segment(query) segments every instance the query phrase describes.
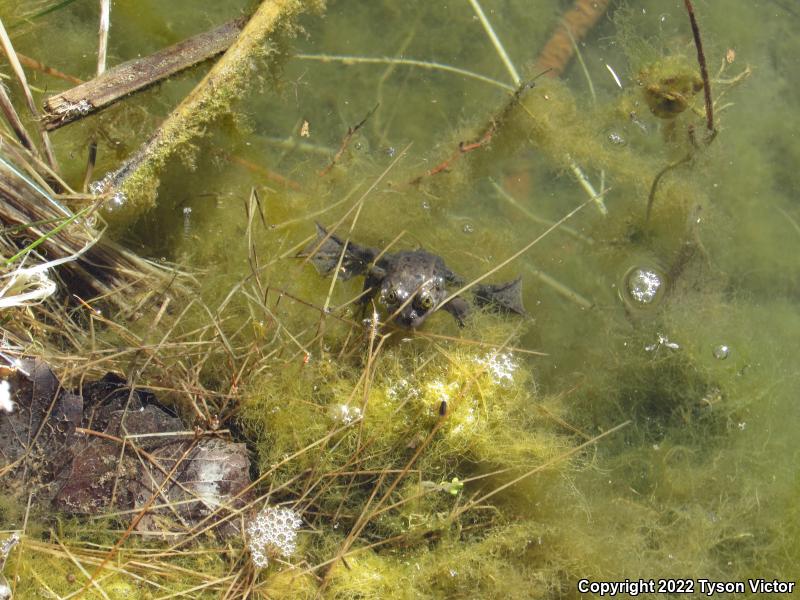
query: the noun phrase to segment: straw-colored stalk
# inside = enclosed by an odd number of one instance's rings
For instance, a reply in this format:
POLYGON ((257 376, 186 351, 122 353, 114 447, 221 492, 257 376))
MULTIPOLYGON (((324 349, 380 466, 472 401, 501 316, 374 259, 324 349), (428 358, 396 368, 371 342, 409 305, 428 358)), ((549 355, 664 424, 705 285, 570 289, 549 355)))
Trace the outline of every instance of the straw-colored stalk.
POLYGON ((43 299, 52 288, 45 280, 48 271, 57 266, 59 275, 70 283, 70 291, 86 298, 105 296, 112 305, 125 311, 131 307, 132 294, 165 287, 173 275, 106 240, 98 243, 102 232, 87 223, 92 207, 87 205, 83 210, 73 214, 60 203, 51 189, 42 181, 36 182, 25 173, 36 172, 32 164, 19 164, 26 159, 21 148, 11 153, 13 141, 5 138, 6 151, 0 157, 0 224, 3 234, 0 238, 0 253, 5 259, 0 286, 0 293, 11 307, 18 299, 24 303, 43 299), (30 241, 20 250, 20 239, 30 241), (127 294, 115 294, 118 289, 127 289, 127 294), (12 301, 11 295, 20 295, 16 300, 12 301), (16 158, 6 160, 12 154, 16 158))
MULTIPOLYGON (((1 19, 0 20, 0 42, 7 57, 24 93, 26 104, 32 116, 38 124, 40 121, 40 116, 32 96, 24 71, 1 19)), ((42 142, 45 156, 50 167, 57 171, 57 164, 53 150, 47 132, 40 125, 38 128, 42 142)))

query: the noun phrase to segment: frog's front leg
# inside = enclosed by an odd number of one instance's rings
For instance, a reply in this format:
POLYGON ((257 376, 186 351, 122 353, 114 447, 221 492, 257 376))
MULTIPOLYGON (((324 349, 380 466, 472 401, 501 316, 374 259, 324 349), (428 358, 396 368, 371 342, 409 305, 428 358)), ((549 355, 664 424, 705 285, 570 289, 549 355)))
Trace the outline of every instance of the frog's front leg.
POLYGON ((365 277, 364 284, 362 290, 362 294, 358 300, 359 304, 367 304, 372 300, 379 290, 382 278, 371 272, 365 277))
POLYGON ((470 311, 469 304, 464 299, 459 296, 456 296, 450 300, 445 304, 441 306, 441 308, 451 314, 456 320, 461 328, 465 326, 465 320, 470 311))
POLYGON ((365 318, 367 315, 367 308, 369 304, 374 298, 379 291, 382 278, 371 271, 365 278, 364 284, 362 289, 362 293, 358 299, 357 304, 360 308, 360 314, 361 318, 365 318))
POLYGON ((464 280, 459 276, 448 268, 445 267, 444 276, 446 282, 451 285, 456 286, 461 286, 464 284, 464 280))

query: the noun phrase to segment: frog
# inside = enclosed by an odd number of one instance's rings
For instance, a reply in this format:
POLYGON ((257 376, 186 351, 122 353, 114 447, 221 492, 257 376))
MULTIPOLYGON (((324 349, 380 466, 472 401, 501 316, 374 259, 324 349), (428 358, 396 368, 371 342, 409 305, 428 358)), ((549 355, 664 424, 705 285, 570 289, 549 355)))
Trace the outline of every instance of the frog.
MULTIPOLYGON (((404 329, 417 329, 435 312, 442 310, 450 314, 460 327, 464 327, 471 310, 470 303, 459 295, 451 296, 447 286, 461 288, 465 280, 448 268, 443 258, 424 249, 406 250, 390 253, 342 239, 316 222, 316 239, 298 256, 307 257, 322 276, 329 276, 338 270, 338 279, 347 280, 357 276, 364 276, 363 290, 357 302, 364 309, 374 298, 382 306, 392 323, 404 329)), ((496 284, 477 284, 473 286, 473 303, 478 306, 523 316, 527 315, 522 302, 522 279, 519 277, 508 282, 496 284)))

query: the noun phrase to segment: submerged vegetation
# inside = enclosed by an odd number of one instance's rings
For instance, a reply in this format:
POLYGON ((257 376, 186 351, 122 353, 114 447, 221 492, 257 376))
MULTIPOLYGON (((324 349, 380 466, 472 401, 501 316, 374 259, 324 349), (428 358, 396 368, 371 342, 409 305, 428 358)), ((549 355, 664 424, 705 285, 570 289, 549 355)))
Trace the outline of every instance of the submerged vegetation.
POLYGON ((30 410, 23 357, 49 363, 59 381, 45 424, 61 392, 77 395, 111 371, 128 398, 154 397, 171 408, 182 455, 161 456, 149 436, 102 427, 90 411, 69 434, 112 449, 101 484, 132 495, 131 509, 95 513, 36 501, 55 483, 52 460, 35 445, 44 427, 28 427, 22 440, 0 425, 0 470, 0 574, 16 598, 578 598, 577 581, 693 577, 719 581, 790 580, 800 559, 797 465, 798 313, 800 218, 796 202, 798 142, 790 133, 796 114, 796 14, 776 3, 723 6, 708 2, 577 2, 562 15, 553 0, 445 3, 226 2, 122 3, 51 0, 21 3, 0 1, 9 62, 0 128, 0 320, 0 413, 30 410), (462 328, 440 310, 413 331, 378 322, 379 310, 359 307, 361 281, 320 277, 303 251, 315 237, 315 221, 384 253, 422 247, 466 278, 459 294, 480 282, 522 279, 527 317, 474 309, 462 328), (225 53, 90 114, 75 107, 70 123, 48 134, 32 109, 75 83, 244 16, 250 19, 225 53), (210 459, 203 479, 187 489, 173 477, 195 444, 219 439, 247 444, 250 485, 223 501, 212 476, 222 469, 210 459), (139 462, 150 480, 132 485, 139 462))

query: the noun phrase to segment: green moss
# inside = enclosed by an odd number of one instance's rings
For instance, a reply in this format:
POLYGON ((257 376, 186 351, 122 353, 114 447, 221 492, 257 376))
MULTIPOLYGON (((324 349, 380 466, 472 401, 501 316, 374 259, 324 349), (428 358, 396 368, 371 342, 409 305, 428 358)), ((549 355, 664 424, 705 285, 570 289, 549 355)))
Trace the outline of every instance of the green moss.
MULTIPOLYGON (((257 93, 237 104, 248 113, 247 129, 209 124, 212 144, 297 181, 299 190, 202 152, 191 175, 174 159, 164 172, 143 170, 137 188, 163 175, 159 206, 135 230, 154 256, 178 257, 199 271, 199 293, 187 314, 173 300, 156 328, 150 320, 130 326, 153 349, 168 332, 185 345, 155 349, 141 378, 171 390, 191 417, 185 389, 233 416, 253 451, 264 501, 292 505, 304 519, 297 554, 255 575, 254 594, 266 597, 314 597, 322 584, 333 598, 577 597, 575 580, 678 576, 725 578, 789 577, 800 555, 796 468, 798 281, 796 202, 798 142, 791 134, 797 108, 790 59, 799 48, 788 19, 774 19, 759 5, 696 4, 713 77, 730 46, 737 56, 719 78, 731 78, 751 63, 757 75, 736 85, 712 81, 720 133, 711 145, 694 148, 693 159, 662 177, 649 222, 643 220, 653 177, 692 149, 687 127, 704 125, 691 36, 683 6, 648 0, 616 11, 581 48, 596 91, 596 101, 581 92, 587 84, 576 69, 563 81, 541 80, 505 115, 489 145, 460 157, 449 169, 407 185, 482 132, 508 99, 504 91, 432 72, 305 60, 287 61, 279 97, 257 93), (498 282, 522 274, 530 322, 478 312, 463 331, 444 313, 431 317, 420 332, 393 332, 371 359, 360 313, 344 306, 361 291, 361 280, 329 282, 291 252, 313 233, 313 220, 333 224, 363 198, 351 235, 360 244, 383 248, 405 230, 394 248, 425 247, 468 280, 490 270, 587 198, 570 170, 570 157, 596 186, 605 177, 607 217, 590 205, 569 221, 573 235, 556 230, 495 276, 498 282), (637 310, 623 300, 622 279, 635 266, 657 266, 666 276, 664 299, 637 310), (513 379, 494 379, 485 361, 503 343, 547 353, 533 358, 513 350, 513 379), (319 177, 347 130, 381 99, 381 105, 329 176, 319 177), (476 505, 468 503, 551 460, 555 463, 476 505), (628 426, 567 459, 557 458, 623 421, 628 426), (545 273, 589 302, 575 303, 530 273, 545 273), (252 187, 259 192, 265 223, 241 208, 252 187), (415 144, 373 191, 362 197, 398 152, 411 140, 415 144), (312 147, 295 145, 302 121, 309 120, 312 147), (521 210, 501 200, 488 178, 512 193, 521 210), (650 112, 671 113, 673 99, 685 110, 667 120, 650 112), (725 359, 713 355, 721 343, 731 348, 725 359), (185 236, 182 208, 193 208, 185 236), (609 76, 606 64, 618 73, 623 89, 609 76)), ((437 58, 501 78, 505 75, 470 15, 425 2, 416 4, 333 5, 324 24, 302 20, 310 38, 296 42, 306 52, 437 58), (447 20, 452 26, 429 36, 428 24, 447 20), (380 46, 373 35, 377 18, 383 19, 380 46)), ((206 538, 199 546, 215 554, 172 556, 175 573, 152 576, 169 594, 233 572, 252 577, 239 540, 225 549, 206 538)), ((514 2, 491 17, 513 58, 530 55, 556 21, 554 2, 514 2), (522 36, 513 27, 518 14, 530 17, 537 10, 522 36)), ((62 595, 77 589, 64 583, 72 565, 48 540, 47 551, 27 547, 20 563, 24 593, 39 593, 41 580, 62 595)), ((59 539, 108 545, 117 540, 117 524, 64 523, 59 539)), ((121 594, 139 585, 133 577, 114 574, 104 581, 121 594)), ((49 531, 48 515, 33 515, 28 525, 32 540, 49 531)), ((0 515, 19 528, 23 505, 0 505, 0 515)), ((132 338, 99 333, 97 339, 113 352, 132 338)), ((122 550, 124 560, 143 548, 131 539, 122 550)), ((212 109, 227 111, 233 95, 212 109)))

